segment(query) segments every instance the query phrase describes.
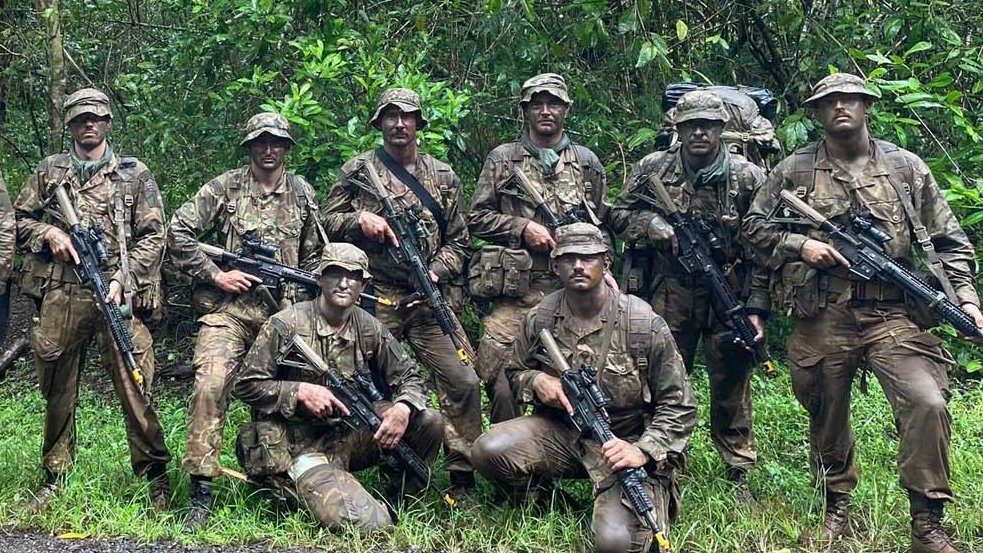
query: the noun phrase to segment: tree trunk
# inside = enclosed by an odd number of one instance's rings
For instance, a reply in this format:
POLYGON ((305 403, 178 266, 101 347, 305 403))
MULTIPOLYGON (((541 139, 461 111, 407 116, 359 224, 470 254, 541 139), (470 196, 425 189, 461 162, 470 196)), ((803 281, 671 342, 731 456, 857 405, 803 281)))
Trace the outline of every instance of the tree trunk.
POLYGON ((62 118, 62 108, 66 85, 63 44, 59 13, 59 0, 35 0, 41 19, 45 21, 49 67, 48 106, 48 154, 61 152, 63 127, 62 118))

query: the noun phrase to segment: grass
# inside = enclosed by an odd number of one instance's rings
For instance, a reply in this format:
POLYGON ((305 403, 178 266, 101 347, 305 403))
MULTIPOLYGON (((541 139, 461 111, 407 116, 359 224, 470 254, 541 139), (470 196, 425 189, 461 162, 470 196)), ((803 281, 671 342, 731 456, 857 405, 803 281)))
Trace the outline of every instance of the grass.
MULTIPOLYGON (((544 551, 589 551, 590 509, 573 512, 558 510, 542 516, 529 509, 491 506, 492 489, 480 481, 480 495, 490 504, 465 511, 448 511, 433 492, 402 514, 401 525, 390 531, 363 538, 353 533, 332 534, 318 527, 313 518, 303 513, 281 514, 269 498, 229 479, 217 480, 215 511, 210 527, 190 537, 180 532, 188 507, 189 479, 178 468, 184 445, 185 397, 180 393, 158 385, 158 408, 175 461, 169 467, 175 493, 172 513, 157 516, 150 511, 146 483, 131 475, 120 411, 113 398, 83 386, 78 412, 79 436, 77 462, 62 493, 42 516, 29 517, 22 510, 39 480, 43 403, 27 367, 20 366, 0 387, 0 519, 12 526, 56 534, 72 532, 101 537, 125 536, 144 542, 172 540, 187 544, 230 544, 262 542, 272 546, 313 546, 333 551, 386 551, 416 546, 425 551, 471 552, 544 551)), ((820 521, 821 497, 807 470, 808 447, 805 414, 792 397, 787 373, 773 380, 754 379, 754 396, 760 464, 751 474, 751 483, 763 506, 754 510, 735 503, 720 460, 708 437, 706 376, 698 372, 693 379, 701 402, 700 423, 692 439, 688 471, 683 477, 683 513, 671 532, 677 552, 797 551, 796 536, 820 521)), ((885 552, 908 551, 907 500, 898 483, 895 458, 898 443, 890 409, 874 378, 867 396, 855 390, 853 416, 861 482, 854 496, 855 538, 841 546, 842 551, 885 552)), ((953 415, 952 475, 958 502, 948 509, 948 525, 955 529, 964 551, 983 552, 983 449, 983 388, 955 389, 950 407, 953 415)), ((236 403, 230 411, 222 460, 226 466, 237 467, 233 451, 236 427, 249 416, 243 405, 236 403)), ((583 483, 564 483, 565 488, 588 505, 589 488, 583 483)), ((447 486, 446 474, 439 474, 438 486, 447 486)), ((371 485, 375 476, 366 473, 365 480, 371 485)), ((86 382, 100 378, 90 374, 86 382)))

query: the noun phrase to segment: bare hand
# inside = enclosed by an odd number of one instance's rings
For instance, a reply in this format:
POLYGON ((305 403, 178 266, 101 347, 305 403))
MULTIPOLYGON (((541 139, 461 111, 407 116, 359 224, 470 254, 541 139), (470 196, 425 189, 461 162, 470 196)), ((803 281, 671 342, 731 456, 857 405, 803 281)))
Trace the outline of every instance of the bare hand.
POLYGON ((983 328, 983 314, 980 309, 974 304, 966 303, 961 306, 964 311, 972 318, 977 328, 983 328))
POLYGON ((349 415, 349 411, 345 405, 339 400, 334 395, 327 387, 309 383, 300 383, 297 398, 297 402, 315 417, 322 418, 333 416, 337 413, 340 415, 349 415))
POLYGON ((439 277, 434 271, 430 270, 428 272, 431 281, 435 284, 439 283, 440 278, 439 277))
POLYGON ((837 265, 841 265, 848 268, 850 265, 849 261, 837 250, 830 244, 814 239, 807 239, 803 244, 800 250, 800 255, 801 259, 813 267, 822 268, 830 268, 837 265))
POLYGON ((262 283, 262 279, 253 275, 237 270, 226 271, 221 272, 213 278, 213 282, 218 288, 227 293, 240 294, 249 290, 253 284, 257 284, 262 283))
POLYGON ((109 284, 109 289, 108 294, 106 299, 110 302, 120 305, 122 304, 122 286, 120 282, 116 280, 111 280, 109 284))
POLYGON ((399 247, 399 243, 395 234, 384 217, 375 214, 367 211, 360 211, 357 221, 364 236, 380 243, 384 243, 387 238, 394 247, 399 247))
POLYGON ((544 226, 535 222, 530 221, 522 231, 522 239, 528 246, 534 250, 543 252, 550 251, 555 247, 555 241, 549 230, 544 226))
POLYGON ((52 226, 45 234, 44 239, 47 243, 53 255, 60 260, 64 262, 72 262, 76 265, 80 264, 80 258, 72 243, 71 239, 68 234, 56 227, 52 226))
POLYGON ((574 411, 563 390, 561 381, 557 378, 543 373, 536 376, 533 382, 533 390, 535 394, 543 404, 552 407, 565 410, 568 414, 573 415, 574 411))
POLYGON ((613 438, 602 445, 601 451, 604 456, 609 470, 616 471, 627 468, 643 467, 648 461, 648 457, 636 446, 618 438, 613 438))
POLYGON ((761 316, 756 314, 749 314, 748 317, 749 321, 755 330, 754 342, 757 343, 761 342, 765 336, 765 322, 761 316))
POLYGON ((387 450, 395 448, 402 438, 408 425, 409 418, 411 411, 409 407, 403 403, 397 402, 382 414, 382 423, 373 437, 380 447, 387 450))
POLYGON ((664 242, 669 241, 673 255, 678 255, 678 241, 674 231, 673 227, 660 216, 656 215, 651 221, 647 230, 647 236, 648 240, 654 243, 664 242))

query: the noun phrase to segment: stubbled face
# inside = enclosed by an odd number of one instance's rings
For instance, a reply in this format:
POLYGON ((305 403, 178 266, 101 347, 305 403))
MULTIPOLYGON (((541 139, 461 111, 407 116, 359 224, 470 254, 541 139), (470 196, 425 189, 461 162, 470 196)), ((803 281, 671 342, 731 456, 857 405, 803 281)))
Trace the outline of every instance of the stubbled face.
POLYGON ((721 121, 702 119, 694 119, 677 124, 677 130, 682 148, 687 155, 693 158, 709 158, 716 156, 720 143, 720 138, 725 124, 721 121))
POLYGON ((823 127, 826 133, 831 135, 848 134, 863 128, 866 124, 866 114, 872 102, 860 94, 834 93, 823 97, 816 101, 815 109, 816 117, 823 127))
POLYGON ((98 147, 105 141, 108 134, 112 128, 112 122, 110 116, 99 116, 89 113, 84 113, 69 121, 68 126, 74 141, 82 150, 90 151, 98 147))
POLYGON ((382 111, 379 120, 379 127, 382 132, 384 143, 391 146, 398 147, 404 147, 416 141, 417 130, 419 122, 416 112, 405 112, 395 105, 390 105, 382 111))
POLYGON ((329 266, 323 272, 319 280, 322 299, 329 305, 342 309, 346 309, 356 303, 364 287, 364 283, 361 272, 348 270, 341 267, 329 266))
POLYGON ((552 137, 562 132, 569 106, 560 99, 546 92, 535 93, 525 107, 525 118, 529 125, 530 134, 546 137, 552 137))
POLYGON ((567 290, 586 291, 594 289, 602 283, 608 262, 605 253, 589 255, 570 253, 557 257, 554 261, 554 270, 567 290))
POLYGON ((272 171, 280 168, 284 163, 286 153, 292 144, 286 139, 265 133, 248 143, 248 148, 251 162, 253 166, 267 171, 272 171))

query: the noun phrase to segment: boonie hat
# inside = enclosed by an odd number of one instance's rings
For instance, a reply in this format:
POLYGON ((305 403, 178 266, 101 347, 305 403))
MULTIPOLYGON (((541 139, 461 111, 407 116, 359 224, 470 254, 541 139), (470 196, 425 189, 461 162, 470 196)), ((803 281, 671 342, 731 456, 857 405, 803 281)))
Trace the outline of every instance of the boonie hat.
POLYGON ((702 120, 719 121, 725 124, 730 118, 721 98, 712 92, 704 90, 696 90, 684 94, 676 104, 673 121, 677 125, 684 122, 694 120, 702 120))
POLYGON ((381 96, 377 104, 377 108, 369 122, 370 125, 379 128, 378 120, 386 107, 393 104, 405 113, 414 113, 418 119, 418 130, 422 130, 427 127, 428 121, 423 114, 421 102, 417 93, 411 89, 401 88, 393 88, 385 91, 381 96))
POLYGON ((535 76, 524 82, 520 91, 520 105, 528 103, 536 93, 545 92, 557 97, 569 106, 573 104, 569 96, 567 86, 564 79, 561 75, 554 73, 543 73, 535 76))
POLYGON ((97 116, 107 116, 112 118, 112 113, 110 108, 108 96, 99 90, 92 88, 83 88, 66 97, 63 104, 64 118, 64 123, 67 124, 73 119, 84 113, 91 113, 97 116))
POLYGON ((353 272, 361 272, 363 279, 367 280, 373 277, 368 269, 368 259, 366 253, 358 247, 348 243, 337 242, 326 244, 323 249, 320 261, 317 267, 317 273, 321 274, 330 266, 340 267, 353 272))
POLYGON ((244 131, 245 136, 240 143, 241 147, 265 133, 277 137, 289 140, 293 144, 297 143, 289 133, 289 124, 285 118, 280 114, 267 112, 254 115, 247 122, 244 131))
POLYGON ((553 259, 566 254, 574 253, 585 255, 591 255, 610 252, 609 248, 599 228, 589 223, 579 222, 559 227, 555 233, 555 239, 556 245, 549 256, 553 259))
POLYGON ((836 93, 851 94, 857 94, 871 98, 876 99, 880 98, 880 94, 867 88, 863 79, 859 76, 848 73, 835 73, 822 79, 815 84, 812 90, 812 96, 805 100, 804 105, 811 106, 820 99, 828 95, 836 93))

